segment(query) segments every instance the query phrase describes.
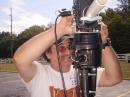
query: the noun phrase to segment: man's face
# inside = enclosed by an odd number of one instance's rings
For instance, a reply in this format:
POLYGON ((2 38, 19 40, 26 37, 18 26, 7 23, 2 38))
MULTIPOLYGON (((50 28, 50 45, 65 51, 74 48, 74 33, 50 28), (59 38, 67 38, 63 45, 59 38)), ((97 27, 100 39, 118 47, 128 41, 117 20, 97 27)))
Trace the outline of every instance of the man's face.
MULTIPOLYGON (((69 68, 70 68, 70 67, 72 63, 73 62, 71 58, 73 50, 71 48, 72 44, 71 46, 71 42, 68 38, 68 40, 64 40, 58 47, 59 56, 59 60, 62 66, 62 67, 69 68)), ((51 65, 55 66, 57 68, 58 65, 59 67, 58 62, 56 49, 56 45, 54 45, 56 44, 52 45, 51 50, 52 51, 48 53, 50 61, 51 61, 51 65)))

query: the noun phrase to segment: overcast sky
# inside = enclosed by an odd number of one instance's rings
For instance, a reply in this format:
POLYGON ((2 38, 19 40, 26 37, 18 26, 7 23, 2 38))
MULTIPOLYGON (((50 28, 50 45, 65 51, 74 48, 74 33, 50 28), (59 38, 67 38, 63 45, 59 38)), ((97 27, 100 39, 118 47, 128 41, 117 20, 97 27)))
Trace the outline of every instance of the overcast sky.
MULTIPOLYGON (((17 33, 17 34, 29 27, 35 25, 46 25, 50 22, 53 22, 56 17, 56 11, 64 8, 71 9, 71 8, 73 4, 73 0, 1 0, 0 3, 0 32, 3 31, 10 31, 10 9, 12 6, 13 12, 13 32, 17 33)), ((112 8, 116 7, 117 3, 118 3, 117 0, 109 0, 107 3, 105 8, 112 7, 112 8)))

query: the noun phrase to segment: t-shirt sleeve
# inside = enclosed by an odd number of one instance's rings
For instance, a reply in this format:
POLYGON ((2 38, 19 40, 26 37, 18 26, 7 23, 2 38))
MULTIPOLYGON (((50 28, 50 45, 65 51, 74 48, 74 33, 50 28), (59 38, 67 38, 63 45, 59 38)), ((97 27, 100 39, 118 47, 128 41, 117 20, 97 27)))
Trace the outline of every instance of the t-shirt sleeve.
POLYGON ((105 69, 100 67, 98 68, 97 69, 97 76, 96 85, 99 86, 99 82, 102 74, 104 70, 105 69))
POLYGON ((36 72, 36 73, 32 79, 33 80, 28 81, 30 82, 25 82, 22 78, 22 80, 26 87, 29 91, 30 92, 32 88, 35 88, 36 84, 35 86, 35 82, 37 82, 41 80, 38 78, 41 78, 43 69, 43 65, 42 64, 35 61, 34 62, 33 64, 35 64, 37 69, 36 72))

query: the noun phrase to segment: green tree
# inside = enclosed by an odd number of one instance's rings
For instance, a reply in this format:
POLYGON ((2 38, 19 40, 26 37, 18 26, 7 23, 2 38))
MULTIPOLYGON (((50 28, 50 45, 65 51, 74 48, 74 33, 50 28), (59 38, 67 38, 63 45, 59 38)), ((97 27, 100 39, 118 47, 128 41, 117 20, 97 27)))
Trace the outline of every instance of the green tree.
POLYGON ((114 20, 115 22, 115 19, 119 20, 117 19, 122 19, 122 16, 116 11, 118 10, 115 11, 114 9, 108 8, 105 12, 100 14, 103 18, 103 22, 107 24, 109 27, 109 23, 110 25, 114 20))
POLYGON ((109 29, 111 40, 112 38, 112 43, 115 49, 118 53, 129 53, 130 51, 130 41, 129 43, 130 39, 130 27, 129 29, 128 24, 130 24, 130 20, 128 23, 124 23, 124 21, 120 19, 121 20, 118 19, 114 21, 109 25, 109 29))
POLYGON ((11 57, 11 48, 13 41, 12 37, 14 37, 15 39, 16 35, 14 34, 11 36, 10 32, 4 32, 4 31, 0 33, 0 58, 6 58, 11 57))
POLYGON ((118 5, 118 10, 120 10, 120 14, 124 17, 123 18, 127 20, 128 17, 129 19, 130 11, 130 0, 118 0, 120 3, 119 7, 118 5))
POLYGON ((15 40, 15 50, 26 41, 30 39, 32 37, 46 30, 48 28, 44 26, 39 26, 35 25, 31 27, 30 26, 27 30, 26 28, 22 33, 21 31, 21 35, 20 33, 15 40))
POLYGON ((13 44, 13 54, 16 50, 16 49, 26 41, 35 35, 39 34, 39 33, 43 32, 49 28, 50 26, 51 28, 51 23, 48 27, 42 26, 38 26, 36 25, 31 27, 27 29, 26 29, 18 35, 16 36, 14 33, 11 37, 10 32, 3 32, 5 31, 1 32, 0 33, 0 58, 6 58, 11 57, 11 47, 13 44))
POLYGON ((129 43, 130 39, 130 20, 129 18, 125 19, 123 15, 119 13, 121 13, 121 10, 117 9, 113 10, 114 9, 107 9, 105 13, 101 13, 102 18, 103 16, 103 21, 107 24, 109 29, 110 37, 112 41, 113 46, 117 53, 129 53, 130 51, 130 41, 129 43))
POLYGON ((3 30, 0 34, 0 41, 8 37, 10 37, 10 33, 8 32, 4 32, 3 30))

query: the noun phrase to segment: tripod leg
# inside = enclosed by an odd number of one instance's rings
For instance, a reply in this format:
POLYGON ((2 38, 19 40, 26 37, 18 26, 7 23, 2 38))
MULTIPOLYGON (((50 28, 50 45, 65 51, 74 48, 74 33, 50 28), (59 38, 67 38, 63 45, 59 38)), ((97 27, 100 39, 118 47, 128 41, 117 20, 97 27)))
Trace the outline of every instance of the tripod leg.
POLYGON ((80 91, 81 89, 80 93, 82 94, 82 97, 95 97, 96 89, 96 77, 97 69, 95 68, 88 68, 90 69, 86 68, 88 69, 85 68, 81 70, 80 71, 80 91))

